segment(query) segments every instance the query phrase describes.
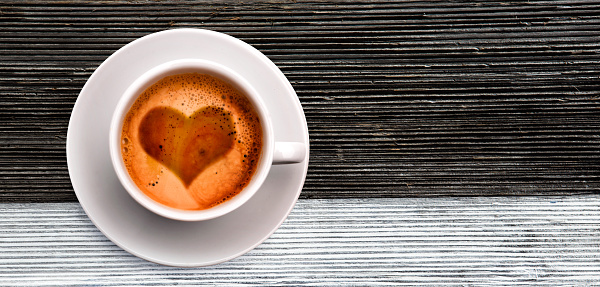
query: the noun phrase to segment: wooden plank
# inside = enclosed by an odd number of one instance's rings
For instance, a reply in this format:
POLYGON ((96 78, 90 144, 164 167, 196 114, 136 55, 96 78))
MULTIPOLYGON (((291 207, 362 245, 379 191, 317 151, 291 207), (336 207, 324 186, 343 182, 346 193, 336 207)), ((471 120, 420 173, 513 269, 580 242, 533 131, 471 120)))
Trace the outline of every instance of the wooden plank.
POLYGON ((600 1, 422 1, 367 1, 255 2, 185 1, 170 3, 151 1, 70 2, 66 1, 2 1, 0 7, 0 202, 56 202, 76 200, 68 176, 65 157, 65 138, 70 112, 80 90, 95 68, 114 51, 136 38, 165 29, 188 27, 211 29, 235 36, 255 46, 275 62, 286 75, 298 93, 306 114, 311 140, 311 163, 302 198, 540 195, 591 194, 600 192, 600 28, 600 1))
POLYGON ((594 286, 600 278, 600 195, 587 196, 540 197, 345 199, 300 200, 281 228, 268 240, 246 255, 216 266, 188 269, 167 267, 144 261, 127 253, 107 240, 93 225, 77 203, 54 203, 0 204, 0 286, 76 286, 171 285, 251 285, 310 286, 349 285, 382 286, 398 285, 421 286, 491 285, 506 286, 594 286))

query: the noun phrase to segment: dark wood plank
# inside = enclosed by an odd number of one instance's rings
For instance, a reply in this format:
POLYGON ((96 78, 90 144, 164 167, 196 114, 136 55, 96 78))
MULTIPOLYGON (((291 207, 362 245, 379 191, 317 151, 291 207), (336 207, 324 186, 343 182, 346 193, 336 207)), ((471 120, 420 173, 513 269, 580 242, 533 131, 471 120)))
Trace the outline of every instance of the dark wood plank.
POLYGON ((258 3, 123 1, 73 3, 66 1, 3 1, 0 8, 0 201, 76 201, 68 176, 65 155, 66 130, 71 109, 82 86, 97 66, 114 51, 136 38, 165 29, 185 27, 207 28, 235 36, 255 46, 275 62, 287 76, 298 93, 307 117, 311 139, 311 163, 302 198, 527 195, 558 195, 598 193, 600 189, 600 1, 535 1, 511 2, 489 1, 312 2, 272 1, 258 3))

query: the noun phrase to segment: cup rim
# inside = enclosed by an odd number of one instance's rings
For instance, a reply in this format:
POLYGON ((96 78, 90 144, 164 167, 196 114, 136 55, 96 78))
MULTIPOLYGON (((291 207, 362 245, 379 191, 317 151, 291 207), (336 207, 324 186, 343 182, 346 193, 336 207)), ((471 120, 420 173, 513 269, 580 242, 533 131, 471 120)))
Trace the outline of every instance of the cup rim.
POLYGON ((180 59, 161 64, 150 69, 135 80, 125 91, 119 100, 112 116, 110 128, 109 143, 112 165, 122 185, 132 198, 147 209, 166 218, 182 221, 200 221, 212 219, 229 213, 241 206, 251 198, 258 190, 266 178, 272 164, 274 140, 271 118, 262 99, 258 93, 246 79, 233 70, 221 64, 211 61, 200 59, 180 59), (183 210, 167 206, 155 201, 145 194, 132 180, 125 166, 121 153, 121 134, 125 116, 140 94, 156 82, 165 77, 190 72, 194 72, 214 76, 225 81, 244 94, 254 107, 261 123, 263 135, 263 145, 258 165, 252 179, 242 191, 230 199, 212 208, 201 210, 183 210))

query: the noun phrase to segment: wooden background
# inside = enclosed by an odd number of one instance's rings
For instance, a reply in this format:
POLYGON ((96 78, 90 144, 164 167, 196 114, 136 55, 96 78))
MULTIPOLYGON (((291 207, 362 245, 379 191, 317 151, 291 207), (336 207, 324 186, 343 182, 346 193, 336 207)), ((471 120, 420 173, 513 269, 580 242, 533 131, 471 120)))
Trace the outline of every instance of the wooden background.
MULTIPOLYGON (((440 204, 458 201, 453 207, 457 213, 477 210, 472 228, 486 228, 486 216, 508 216, 490 225, 497 228, 481 236, 482 244, 492 244, 502 228, 515 228, 511 218, 524 212, 517 208, 494 214, 493 202, 510 205, 514 201, 526 209, 538 200, 553 202, 552 195, 565 205, 547 207, 548 216, 561 215, 568 231, 552 233, 561 224, 549 221, 540 234, 532 231, 535 227, 519 224, 516 230, 540 240, 572 241, 585 247, 570 249, 546 249, 548 257, 516 257, 497 255, 538 251, 540 246, 512 243, 503 251, 485 249, 480 257, 456 261, 445 261, 444 249, 443 240, 434 244, 440 248, 436 253, 413 253, 412 262, 423 269, 403 269, 406 257, 391 257, 370 249, 356 250, 390 264, 360 268, 360 259, 347 274, 325 284, 350 283, 362 285, 467 283, 545 283, 594 284, 600 271, 597 204, 600 185, 600 1, 441 1, 256 1, 0 1, 0 200, 5 219, 0 224, 0 258, 10 261, 0 271, 2 285, 43 285, 44 272, 33 277, 31 270, 58 270, 72 258, 44 261, 34 256, 42 251, 38 233, 14 233, 32 224, 40 216, 48 216, 53 227, 72 224, 54 211, 78 208, 67 170, 65 147, 68 119, 79 92, 92 72, 114 51, 138 38, 161 30, 186 27, 210 29, 232 35, 256 47, 282 70, 297 92, 305 112, 311 140, 309 172, 301 195, 300 210, 318 213, 334 206, 349 204, 347 215, 339 210, 339 220, 351 225, 348 216, 358 211, 355 201, 365 200, 374 211, 380 202, 394 205, 398 212, 387 214, 389 220, 403 215, 405 202, 440 204), (469 278, 469 261, 485 270, 469 278), (426 281, 429 272, 448 270, 435 280, 426 281), (508 269, 509 262, 524 264, 524 269, 508 269), (501 264, 488 264, 487 258, 495 254, 501 264), (427 267, 427 260, 438 262, 441 269, 427 267), (360 269, 372 277, 358 280, 360 269), (472 207, 473 202, 484 202, 485 208, 472 207), (560 272, 545 269, 563 266, 560 272), (310 209, 311 202, 324 209, 310 209), (19 240, 38 243, 18 245, 19 240), (23 217, 13 217, 24 209, 23 217), (572 210, 588 210, 585 215, 572 210), (398 278, 417 278, 406 282, 398 278)), ((275 239, 262 245, 260 250, 222 268, 244 268, 276 256, 269 252, 269 244, 319 256, 322 245, 288 245, 275 239)), ((300 273, 266 283, 285 285, 318 284, 319 273, 300 273)), ((445 228, 423 230, 432 236, 452 236, 453 216, 431 215, 445 228)), ((85 266, 105 266, 106 252, 118 252, 114 259, 128 255, 112 245, 110 251, 101 248, 85 266)), ((120 268, 158 268, 130 258, 120 268)), ((63 246, 74 248, 84 243, 53 233, 52 238, 66 238, 63 246)), ((78 284, 93 271, 79 273, 81 281, 60 282, 63 272, 50 282, 78 284)), ((323 237, 334 243, 349 242, 324 230, 323 237)), ((105 285, 136 282, 133 270, 126 281, 101 281, 105 285)), ((282 228, 305 230, 308 226, 292 222, 282 228)), ((86 230, 93 228, 79 209, 74 217, 86 222, 86 230)), ((358 216, 355 229, 369 223, 368 219, 358 216)), ((242 277, 230 282, 257 284, 261 281, 244 281, 242 277)), ((97 231, 93 231, 102 243, 110 245, 97 231)), ((374 237, 373 242, 385 242, 385 237, 374 237)), ((373 227, 373 234, 387 230, 373 227)))

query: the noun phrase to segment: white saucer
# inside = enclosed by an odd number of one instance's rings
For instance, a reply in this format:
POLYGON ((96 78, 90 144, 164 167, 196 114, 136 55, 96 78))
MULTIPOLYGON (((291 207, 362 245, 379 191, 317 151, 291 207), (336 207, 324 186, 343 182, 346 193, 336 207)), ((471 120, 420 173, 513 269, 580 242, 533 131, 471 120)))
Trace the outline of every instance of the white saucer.
POLYGON ((174 266, 187 267, 211 265, 229 260, 248 252, 268 238, 282 223, 291 211, 301 192, 308 169, 308 152, 303 163, 273 166, 263 186, 250 201, 230 214, 204 222, 181 222, 163 218, 147 210, 132 199, 121 185, 112 167, 108 145, 108 138, 110 121, 118 99, 131 82, 147 70, 164 62, 185 58, 205 59, 220 63, 236 71, 248 80, 263 97, 272 116, 275 140, 302 142, 309 146, 308 129, 302 108, 293 88, 280 70, 264 55, 246 43, 227 35, 207 30, 191 29, 177 29, 152 34, 134 41, 115 52, 96 69, 83 88, 72 111, 67 138, 67 161, 73 187, 80 203, 91 220, 106 237, 125 250, 137 256, 153 262, 174 266))

